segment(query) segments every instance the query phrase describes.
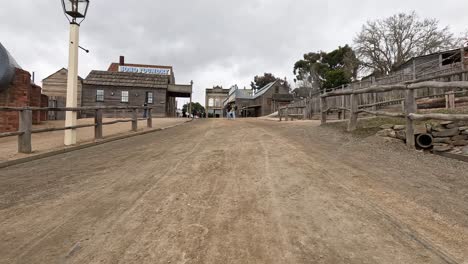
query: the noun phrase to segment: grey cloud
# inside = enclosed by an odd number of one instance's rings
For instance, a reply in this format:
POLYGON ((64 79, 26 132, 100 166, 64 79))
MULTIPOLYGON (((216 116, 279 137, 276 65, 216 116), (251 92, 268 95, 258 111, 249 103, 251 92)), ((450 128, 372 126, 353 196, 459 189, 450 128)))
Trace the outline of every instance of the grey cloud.
MULTIPOLYGON (((468 2, 461 0, 446 0, 442 6, 439 1, 405 0, 386 1, 308 0, 241 0, 233 1, 211 0, 143 0, 137 1, 91 0, 88 17, 81 26, 81 44, 91 50, 90 54, 80 53, 80 75, 85 76, 93 69, 106 69, 110 62, 117 61, 119 55, 125 55, 128 62, 174 66, 177 82, 186 83, 195 80, 195 100, 204 102, 204 89, 219 84, 227 87, 235 83, 242 87, 248 86, 253 76, 267 72, 292 80, 292 64, 307 51, 329 50, 341 45, 352 43, 352 39, 366 20, 387 16, 397 12, 415 10, 423 17, 434 17, 440 20, 442 25, 450 25, 455 34, 467 29, 468 19, 455 10, 468 10, 468 2)), ((59 0, 21 0, 9 2, 8 7, 0 9, 0 40, 26 70, 36 71, 40 80, 59 68, 67 66, 68 24, 62 12, 59 0)))

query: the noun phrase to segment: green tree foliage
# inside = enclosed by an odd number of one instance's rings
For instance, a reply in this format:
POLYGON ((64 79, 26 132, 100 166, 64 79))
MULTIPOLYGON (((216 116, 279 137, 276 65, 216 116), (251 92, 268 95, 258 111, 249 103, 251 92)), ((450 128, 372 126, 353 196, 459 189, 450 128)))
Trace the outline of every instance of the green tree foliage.
POLYGON ((345 84, 349 83, 356 78, 360 63, 351 47, 347 45, 339 48, 328 53, 322 51, 318 52, 311 52, 303 55, 303 59, 296 62, 294 66, 294 72, 297 80, 302 81, 305 86, 311 86, 317 88, 323 89, 336 87, 345 84))
MULTIPOLYGON (((194 113, 197 115, 201 115, 202 117, 205 113, 205 109, 200 103, 196 102, 192 102, 192 113, 196 112, 194 113)), ((186 112, 187 113, 188 112, 189 104, 190 103, 187 103, 183 105, 182 110, 184 117, 186 112)))
POLYGON ((280 81, 281 84, 284 85, 290 89, 291 87, 289 83, 288 83, 286 79, 281 79, 276 77, 271 73, 264 73, 264 75, 262 76, 255 76, 253 82, 251 82, 251 87, 253 90, 257 90, 267 85, 272 82, 276 81, 280 81))

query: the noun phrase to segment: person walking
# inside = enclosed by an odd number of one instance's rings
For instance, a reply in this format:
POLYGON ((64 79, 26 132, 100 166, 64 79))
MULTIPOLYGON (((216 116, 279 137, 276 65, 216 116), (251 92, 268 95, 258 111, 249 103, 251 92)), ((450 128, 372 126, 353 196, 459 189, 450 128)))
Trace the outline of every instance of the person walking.
POLYGON ((148 105, 146 101, 143 106, 145 107, 144 110, 143 114, 143 118, 147 118, 148 116, 148 109, 146 108, 148 105))
POLYGON ((237 109, 237 105, 234 105, 233 109, 232 118, 235 119, 236 119, 236 114, 238 107, 237 109))
POLYGON ((227 115, 226 115, 228 120, 231 119, 231 105, 227 105, 226 111, 227 115))

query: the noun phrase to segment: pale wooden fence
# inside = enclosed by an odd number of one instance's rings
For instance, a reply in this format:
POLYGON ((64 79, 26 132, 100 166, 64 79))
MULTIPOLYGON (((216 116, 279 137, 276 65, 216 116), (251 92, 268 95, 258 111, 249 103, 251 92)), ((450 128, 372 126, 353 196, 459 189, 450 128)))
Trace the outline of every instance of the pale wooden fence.
MULTIPOLYGON (((362 113, 380 116, 398 117, 406 119, 406 124, 407 146, 415 148, 415 143, 414 132, 414 120, 428 120, 430 119, 452 121, 468 121, 468 115, 442 114, 424 114, 426 115, 417 114, 417 98, 423 98, 425 96, 419 97, 415 96, 419 90, 429 89, 433 89, 445 91, 449 90, 452 95, 455 89, 468 89, 468 81, 455 81, 451 82, 429 81, 414 81, 399 84, 381 85, 373 85, 367 88, 352 90, 354 89, 334 90, 321 95, 320 111, 321 115, 321 123, 324 124, 327 122, 327 115, 331 108, 328 104, 330 99, 349 95, 350 107, 342 110, 349 110, 350 114, 348 126, 348 131, 352 131, 356 129, 357 125, 358 115, 362 113), (386 94, 384 93, 401 93, 405 97, 397 100, 404 101, 404 111, 398 113, 378 111, 375 108, 371 110, 366 110, 366 108, 378 106, 378 103, 362 105, 360 99, 370 94, 386 94)), ((445 96, 447 93, 441 93, 440 96, 445 96)))
MULTIPOLYGON (((450 82, 457 81, 467 81, 467 72, 463 63, 455 63, 439 69, 424 70, 415 73, 405 74, 401 72, 379 78, 370 78, 327 90, 324 92, 333 92, 365 89, 379 85, 386 85, 406 83, 407 84, 426 81, 450 82)), ((405 100, 405 91, 399 90, 390 90, 383 92, 373 92, 358 94, 352 99, 357 101, 360 109, 370 109, 374 111, 390 106, 399 104, 403 109, 403 104, 405 100)), ((279 114, 284 117, 286 108, 289 108, 288 113, 297 114, 294 108, 304 106, 303 112, 304 118, 309 119, 322 114, 320 107, 321 97, 320 92, 316 92, 309 97, 293 103, 279 110, 279 114)), ((415 90, 415 99, 445 97, 447 108, 454 108, 455 97, 458 96, 468 95, 467 90, 459 90, 447 91, 446 89, 435 87, 427 87, 415 90)), ((351 105, 351 95, 344 94, 340 96, 327 97, 326 101, 327 107, 327 114, 336 113, 339 119, 346 119, 346 113, 349 112, 351 105)), ((424 63, 417 66, 423 67, 424 63)), ((434 61, 428 61, 430 65, 434 61)))
POLYGON ((38 107, 4 107, 0 106, 0 111, 15 111, 19 112, 19 131, 0 133, 0 138, 6 137, 17 136, 18 138, 18 153, 32 153, 32 142, 31 135, 37 133, 41 133, 74 129, 90 127, 94 127, 94 136, 95 140, 99 140, 103 138, 103 126, 106 125, 129 122, 131 123, 131 131, 137 131, 138 127, 138 120, 147 120, 147 127, 152 128, 152 107, 135 107, 131 106, 125 107, 83 107, 69 108, 65 107, 55 108, 48 107, 44 108, 38 107), (86 124, 66 127, 33 129, 32 124, 32 111, 71 111, 75 112, 84 111, 95 111, 95 119, 93 124, 86 124), (107 122, 103 122, 103 110, 110 110, 131 111, 131 119, 117 120, 107 122), (138 110, 146 110, 147 112, 146 118, 138 118, 138 110))

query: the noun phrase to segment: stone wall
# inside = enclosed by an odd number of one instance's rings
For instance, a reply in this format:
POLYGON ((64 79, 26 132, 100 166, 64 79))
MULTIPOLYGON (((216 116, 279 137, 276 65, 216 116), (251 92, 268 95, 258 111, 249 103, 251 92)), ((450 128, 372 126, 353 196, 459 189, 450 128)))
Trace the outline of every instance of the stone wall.
MULTIPOLYGON (((452 153, 468 155, 468 122, 459 121, 459 122, 445 121, 447 122, 441 122, 437 124, 433 124, 427 123, 415 126, 415 135, 424 134, 428 134, 432 136, 433 140, 433 145, 432 150, 438 152, 450 152, 452 153)), ((396 125, 388 124, 380 127, 382 130, 376 134, 380 136, 394 138, 402 140, 406 140, 405 125, 396 125)))

